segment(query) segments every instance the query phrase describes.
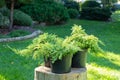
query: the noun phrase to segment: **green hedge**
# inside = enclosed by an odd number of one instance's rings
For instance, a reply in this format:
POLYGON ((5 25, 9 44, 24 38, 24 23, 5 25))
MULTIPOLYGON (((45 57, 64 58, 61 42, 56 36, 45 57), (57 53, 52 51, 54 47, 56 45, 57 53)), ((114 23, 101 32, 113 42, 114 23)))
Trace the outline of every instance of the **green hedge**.
POLYGON ((79 12, 75 9, 68 9, 68 11, 70 18, 78 18, 79 14, 79 12))
POLYGON ((5 7, 0 8, 0 13, 4 14, 2 15, 4 16, 8 16, 9 18, 10 14, 10 10, 4 6, 5 7))
POLYGON ((83 8, 87 7, 91 8, 100 7, 98 8, 102 7, 99 5, 101 4, 95 1, 91 1, 93 0, 89 1, 85 1, 84 3, 82 3, 81 7, 83 8))
POLYGON ((23 12, 19 10, 15 10, 14 13, 14 17, 13 15, 14 21, 14 25, 27 26, 31 26, 33 21, 31 17, 23 12))
POLYGON ((68 20, 69 19, 69 15, 67 11, 63 5, 55 2, 50 2, 49 0, 47 1, 43 1, 43 3, 40 2, 36 3, 35 3, 21 7, 20 10, 21 10, 29 15, 33 18, 33 20, 41 22, 45 22, 49 24, 54 24, 64 22, 68 20))
MULTIPOLYGON (((33 2, 35 0, 15 0, 14 9, 19 9, 20 7, 26 5, 24 4, 29 4, 33 2)), ((7 0, 6 0, 6 4, 7 8, 9 8, 10 10, 11 5, 11 1, 7 0)))
POLYGON ((4 6, 5 6, 5 0, 0 0, 0 8, 4 6))
POLYGON ((80 6, 79 3, 78 3, 75 1, 65 1, 64 6, 68 8, 66 9, 75 9, 79 11, 80 10, 80 6))
POLYGON ((0 28, 8 28, 8 27, 10 23, 9 19, 8 18, 8 17, 2 15, 4 14, 0 13, 0 28))
POLYGON ((107 20, 111 17, 111 13, 112 14, 110 9, 108 8, 83 8, 81 12, 81 18, 85 19, 94 20, 106 21, 107 20))
POLYGON ((113 3, 112 10, 113 11, 120 10, 120 4, 116 4, 118 3, 114 4, 113 3))

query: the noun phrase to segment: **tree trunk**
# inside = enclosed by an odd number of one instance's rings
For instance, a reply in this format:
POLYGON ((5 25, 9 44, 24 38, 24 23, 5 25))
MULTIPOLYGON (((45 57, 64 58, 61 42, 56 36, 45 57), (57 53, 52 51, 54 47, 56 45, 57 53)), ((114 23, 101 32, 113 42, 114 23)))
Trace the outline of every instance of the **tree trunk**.
POLYGON ((13 26, 13 17, 14 9, 14 5, 15 1, 13 0, 11 0, 11 5, 10 18, 10 25, 9 29, 11 30, 13 26))

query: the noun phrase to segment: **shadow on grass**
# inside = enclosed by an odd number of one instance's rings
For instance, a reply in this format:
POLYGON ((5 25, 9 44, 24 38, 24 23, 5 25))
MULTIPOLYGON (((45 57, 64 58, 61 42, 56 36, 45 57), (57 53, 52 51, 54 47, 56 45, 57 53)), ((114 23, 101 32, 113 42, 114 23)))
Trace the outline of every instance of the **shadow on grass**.
POLYGON ((120 65, 118 65, 112 62, 113 61, 117 58, 112 57, 111 59, 110 59, 106 57, 98 56, 94 54, 88 54, 88 61, 87 59, 88 64, 92 63, 96 63, 98 65, 102 67, 105 67, 113 69, 120 70, 120 65), (113 60, 113 58, 114 58, 114 59, 113 60))
MULTIPOLYGON (((9 51, 9 53, 4 53, 0 52, 0 75, 4 76, 5 79, 3 80, 33 80, 34 78, 34 71, 35 67, 39 66, 38 65, 38 62, 40 62, 36 60, 36 61, 30 58, 23 57, 19 55, 14 53, 15 52, 9 51)), ((2 77, 0 77, 0 80, 1 80, 2 77)))

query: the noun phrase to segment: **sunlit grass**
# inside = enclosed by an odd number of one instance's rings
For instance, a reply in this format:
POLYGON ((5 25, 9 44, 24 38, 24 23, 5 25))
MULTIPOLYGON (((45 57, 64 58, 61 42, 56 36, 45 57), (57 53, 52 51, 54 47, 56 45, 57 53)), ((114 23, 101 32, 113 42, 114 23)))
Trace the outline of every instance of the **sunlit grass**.
POLYGON ((97 64, 90 64, 92 65, 87 65, 88 71, 88 80, 119 80, 120 78, 119 76, 120 72, 119 71, 111 70, 110 70, 105 67, 99 67, 95 65, 97 64))
POLYGON ((120 21, 120 11, 115 11, 117 12, 113 13, 112 18, 113 21, 120 21))
POLYGON ((119 59, 120 55, 116 55, 115 53, 106 52, 105 54, 101 53, 94 55, 96 54, 92 55, 94 54, 89 54, 88 58, 89 60, 87 64, 88 76, 88 80, 120 80, 120 62, 119 64, 120 58, 119 59))
MULTIPOLYGON (((71 31, 72 30, 70 30, 74 23, 75 24, 80 25, 85 29, 88 34, 92 34, 96 36, 101 40, 104 42, 105 46, 100 46, 104 49, 105 53, 91 54, 89 52, 87 59, 87 67, 88 75, 87 73, 88 80, 120 80, 120 36, 120 21, 119 23, 120 18, 118 16, 120 13, 116 13, 112 16, 117 19, 112 22, 102 22, 96 21, 78 20, 71 20, 66 24, 63 25, 49 26, 46 27, 36 26, 37 29, 40 29, 44 31, 45 32, 52 33, 57 35, 60 37, 65 37, 69 35, 70 35, 71 31)), ((26 41, 21 41, 6 43, 0 43, 0 80, 33 80, 34 76, 34 68, 40 65, 40 61, 36 60, 31 59, 33 58, 28 57, 24 57, 18 54, 15 53, 19 53, 16 51, 18 51, 22 52, 25 48, 31 44, 32 40, 24 40, 26 41), (9 49, 8 47, 9 45, 9 49), (14 50, 11 50, 12 49, 14 50)))
POLYGON ((23 57, 15 53, 8 48, 8 45, 12 47, 13 48, 23 50, 21 49, 27 48, 25 47, 31 43, 31 41, 29 40, 25 41, 14 42, 6 43, 0 43, 0 73, 1 77, 0 75, 0 80, 5 80, 3 79, 8 80, 33 80, 34 76, 34 69, 37 65, 38 67, 38 63, 40 62, 30 59, 32 58, 29 58, 23 57))
POLYGON ((4 76, 0 75, 0 80, 6 80, 4 76))

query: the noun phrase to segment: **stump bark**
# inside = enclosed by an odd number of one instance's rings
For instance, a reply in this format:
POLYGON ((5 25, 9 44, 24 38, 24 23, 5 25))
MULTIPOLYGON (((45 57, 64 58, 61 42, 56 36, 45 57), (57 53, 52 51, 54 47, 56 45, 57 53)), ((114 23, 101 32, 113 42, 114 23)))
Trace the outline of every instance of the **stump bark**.
POLYGON ((37 67, 35 70, 35 75, 34 80, 87 80, 87 72, 86 68, 72 68, 70 73, 60 74, 52 73, 50 68, 45 67, 43 66, 39 66, 41 67, 37 67))

